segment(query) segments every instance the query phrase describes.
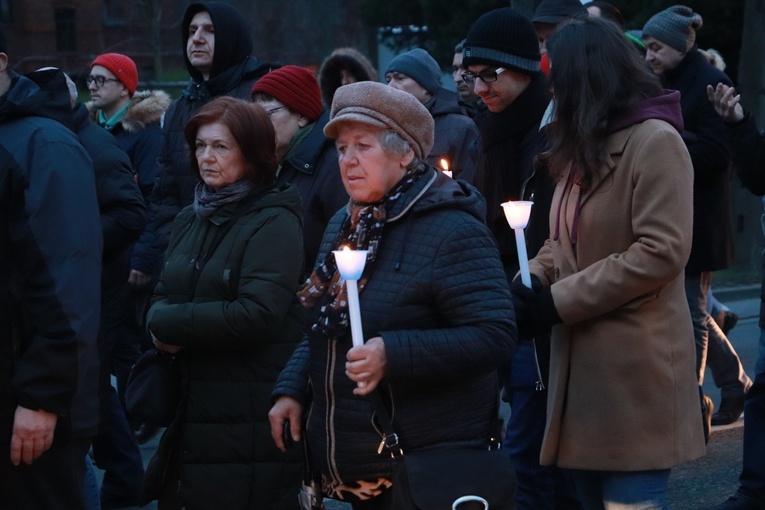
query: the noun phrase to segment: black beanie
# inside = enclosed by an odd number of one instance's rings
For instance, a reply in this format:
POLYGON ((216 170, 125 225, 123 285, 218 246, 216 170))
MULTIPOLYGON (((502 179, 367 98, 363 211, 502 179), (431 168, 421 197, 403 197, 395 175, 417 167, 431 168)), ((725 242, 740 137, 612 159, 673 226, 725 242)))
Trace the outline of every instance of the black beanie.
POLYGON ((463 64, 465 68, 472 65, 491 65, 511 69, 526 74, 532 75, 539 71, 541 57, 536 33, 531 22, 518 12, 508 6, 490 11, 482 15, 472 26, 465 41, 463 49, 463 64))
POLYGON ((531 20, 534 23, 543 23, 558 24, 565 20, 578 15, 588 15, 587 10, 579 0, 542 0, 535 10, 531 20))

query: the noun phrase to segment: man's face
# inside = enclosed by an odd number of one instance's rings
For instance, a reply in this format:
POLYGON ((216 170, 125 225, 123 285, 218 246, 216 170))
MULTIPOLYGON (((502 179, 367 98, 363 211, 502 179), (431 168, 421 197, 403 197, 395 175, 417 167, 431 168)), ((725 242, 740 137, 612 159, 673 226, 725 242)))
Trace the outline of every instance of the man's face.
POLYGON ((538 22, 533 24, 538 38, 539 50, 542 55, 547 54, 546 42, 556 29, 557 25, 550 23, 542 23, 538 22))
MULTIPOLYGON (((480 97, 490 111, 494 113, 498 113, 503 111, 514 102, 517 97, 525 90, 531 80, 530 76, 509 69, 505 69, 504 71, 497 75, 497 80, 487 84, 481 78, 476 78, 474 86, 474 91, 476 95, 480 97)), ((467 70, 474 74, 478 74, 487 71, 494 71, 498 67, 477 64, 469 66, 467 70)))
POLYGON ((186 49, 188 58, 192 65, 203 75, 205 79, 209 78, 213 63, 215 44, 215 37, 213 24, 208 12, 204 11, 199 11, 192 19, 189 26, 189 32, 186 49))
POLYGON ((8 57, 6 53, 0 52, 0 97, 6 93, 10 87, 10 78, 8 74, 8 57))
POLYGON ((432 97, 430 93, 425 89, 416 81, 407 75, 397 72, 390 72, 386 74, 385 79, 389 86, 398 90, 409 93, 418 99, 423 104, 427 102, 432 97))
POLYGON ((88 86, 91 96, 91 100, 94 107, 103 110, 109 110, 124 99, 129 98, 129 94, 126 88, 116 77, 113 73, 104 67, 99 65, 94 65, 91 69, 90 76, 97 79, 90 81, 88 86), (99 76, 104 78, 103 85, 98 86, 99 76))
POLYGON ((473 85, 467 84, 462 78, 461 73, 466 69, 462 66, 463 54, 464 53, 460 52, 454 54, 452 66, 453 79, 457 89, 460 98, 466 101, 470 100, 475 97, 476 97, 473 90, 473 85))
POLYGON ((676 67, 680 62, 684 58, 685 54, 659 41, 652 37, 647 37, 642 40, 646 46, 646 54, 645 58, 651 67, 655 74, 660 76, 676 67))

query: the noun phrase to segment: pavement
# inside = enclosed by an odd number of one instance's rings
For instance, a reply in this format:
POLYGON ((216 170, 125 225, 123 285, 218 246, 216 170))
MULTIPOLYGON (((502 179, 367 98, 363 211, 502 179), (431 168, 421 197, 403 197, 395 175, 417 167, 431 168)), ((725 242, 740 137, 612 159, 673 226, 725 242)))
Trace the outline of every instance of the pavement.
MULTIPOLYGON (((713 427, 706 457, 672 469, 668 498, 672 510, 700 510, 723 501, 737 489, 742 460, 744 415, 732 425, 713 427)), ((753 377, 760 333, 759 327, 760 285, 724 288, 714 288, 715 297, 740 316, 737 326, 729 334, 729 339, 739 355, 747 374, 753 377)), ((711 375, 707 372, 703 385, 704 391, 715 401, 715 408, 719 408, 720 400, 719 390, 714 386, 711 375)), ((145 465, 155 452, 158 442, 158 436, 141 447, 145 465)), ((350 504, 331 500, 326 500, 326 510, 351 510, 350 504)), ((157 502, 153 502, 142 509, 155 510, 157 502)), ((137 510, 139 507, 126 507, 126 510, 137 510)), ((509 409, 502 409, 507 414, 509 409)))

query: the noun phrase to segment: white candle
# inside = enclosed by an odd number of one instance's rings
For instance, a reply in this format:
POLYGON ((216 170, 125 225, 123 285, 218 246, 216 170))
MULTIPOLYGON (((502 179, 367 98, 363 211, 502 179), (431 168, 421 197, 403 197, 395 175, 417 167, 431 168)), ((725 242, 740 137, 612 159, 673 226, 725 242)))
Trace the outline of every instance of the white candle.
POLYGON ((533 201, 509 201, 501 204, 508 223, 515 233, 517 249, 522 281, 525 286, 531 288, 531 282, 528 258, 525 242, 524 228, 527 226, 533 201))
POLYGON ((337 250, 333 251, 335 256, 338 270, 341 276, 345 281, 347 290, 349 314, 351 325, 352 341, 354 346, 362 346, 364 342, 361 320, 357 281, 361 278, 365 266, 368 250, 350 250, 347 246, 342 250, 337 250))
POLYGON ((450 177, 453 177, 452 171, 449 170, 449 165, 447 160, 443 158, 440 160, 440 164, 442 168, 443 173, 450 177))

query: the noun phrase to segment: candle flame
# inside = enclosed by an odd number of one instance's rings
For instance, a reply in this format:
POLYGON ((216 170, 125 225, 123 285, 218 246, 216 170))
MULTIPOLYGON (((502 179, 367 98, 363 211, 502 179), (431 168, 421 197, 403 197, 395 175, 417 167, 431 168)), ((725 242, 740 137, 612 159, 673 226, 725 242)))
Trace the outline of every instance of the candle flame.
POLYGON ((343 247, 343 251, 350 251, 350 247, 346 245, 343 247))
POLYGON ((449 170, 449 165, 447 160, 443 158, 441 159, 440 160, 440 164, 443 170, 449 170))

